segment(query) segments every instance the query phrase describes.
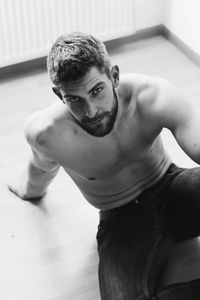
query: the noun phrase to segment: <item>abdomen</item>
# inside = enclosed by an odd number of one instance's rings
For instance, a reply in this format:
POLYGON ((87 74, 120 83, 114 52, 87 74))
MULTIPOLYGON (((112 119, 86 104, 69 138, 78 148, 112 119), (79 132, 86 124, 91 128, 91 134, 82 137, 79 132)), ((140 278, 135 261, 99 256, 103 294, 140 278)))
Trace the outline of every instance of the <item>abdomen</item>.
POLYGON ((143 158, 137 161, 134 161, 128 165, 123 165, 121 169, 116 173, 109 176, 109 171, 105 180, 98 180, 93 182, 75 180, 76 183, 80 189, 86 199, 90 203, 97 208, 102 210, 106 210, 121 206, 135 199, 147 188, 157 183, 164 175, 168 168, 171 163, 171 160, 168 155, 164 150, 161 138, 159 136, 153 146, 144 156, 143 158))

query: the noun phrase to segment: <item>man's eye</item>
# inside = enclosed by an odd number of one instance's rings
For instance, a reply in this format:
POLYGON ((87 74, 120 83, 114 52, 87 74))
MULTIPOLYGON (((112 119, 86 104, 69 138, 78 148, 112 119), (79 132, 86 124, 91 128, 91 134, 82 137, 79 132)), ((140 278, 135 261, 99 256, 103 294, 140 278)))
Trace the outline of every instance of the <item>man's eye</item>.
POLYGON ((67 101, 71 103, 75 103, 79 101, 79 97, 69 97, 68 96, 67 101))
POLYGON ((98 87, 98 88, 94 90, 92 94, 95 95, 96 95, 100 94, 103 89, 103 87, 98 87))

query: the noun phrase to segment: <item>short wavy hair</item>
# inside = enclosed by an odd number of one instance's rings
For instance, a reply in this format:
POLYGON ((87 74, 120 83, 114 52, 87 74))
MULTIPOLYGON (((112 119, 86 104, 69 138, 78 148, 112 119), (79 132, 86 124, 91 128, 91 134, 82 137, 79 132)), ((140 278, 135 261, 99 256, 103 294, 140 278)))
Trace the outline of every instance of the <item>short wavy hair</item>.
POLYGON ((110 70, 111 64, 109 56, 105 47, 104 43, 93 36, 92 35, 79 32, 74 32, 72 33, 63 35, 58 38, 53 45, 48 56, 47 61, 47 66, 50 77, 54 85, 61 87, 64 85, 62 84, 70 83, 78 80, 82 78, 89 71, 91 67, 97 67, 100 72, 105 73, 110 77, 110 70))

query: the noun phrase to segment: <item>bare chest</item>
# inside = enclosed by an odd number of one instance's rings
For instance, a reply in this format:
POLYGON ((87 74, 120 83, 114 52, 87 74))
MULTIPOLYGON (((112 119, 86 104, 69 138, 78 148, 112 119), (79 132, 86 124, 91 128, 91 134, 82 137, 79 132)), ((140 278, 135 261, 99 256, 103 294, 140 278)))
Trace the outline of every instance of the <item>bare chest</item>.
POLYGON ((70 139, 63 139, 62 145, 62 149, 59 154, 60 164, 69 172, 74 174, 80 178, 94 180, 105 180, 115 176, 123 170, 127 169, 130 170, 135 168, 143 161, 145 156, 150 152, 153 151, 153 135, 151 138, 141 130, 127 125, 126 128, 120 128, 117 134, 109 135, 103 138, 97 138, 85 136, 79 138, 75 136, 70 139))

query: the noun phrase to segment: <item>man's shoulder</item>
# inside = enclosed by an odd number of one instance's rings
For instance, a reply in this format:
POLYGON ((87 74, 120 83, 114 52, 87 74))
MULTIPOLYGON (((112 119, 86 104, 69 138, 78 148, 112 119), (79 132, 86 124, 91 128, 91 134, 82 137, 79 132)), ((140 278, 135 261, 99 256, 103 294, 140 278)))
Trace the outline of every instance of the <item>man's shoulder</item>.
POLYGON ((148 95, 147 99, 153 93, 157 92, 164 87, 164 86, 168 81, 162 78, 154 76, 144 74, 134 73, 126 73, 121 76, 121 78, 122 86, 127 88, 128 87, 132 92, 132 94, 138 98, 142 98, 148 95))
POLYGON ((50 121, 46 116, 46 112, 42 110, 43 111, 38 111, 29 116, 29 117, 26 122, 25 127, 25 136, 30 145, 34 148, 40 146, 44 146, 48 139, 51 134, 52 129, 52 125, 50 121))
POLYGON ((157 77, 145 75, 135 74, 131 74, 123 78, 129 85, 132 85, 132 96, 128 108, 128 112, 134 116, 132 117, 137 116, 136 120, 145 126, 145 124, 151 128, 155 129, 159 131, 164 127, 166 127, 163 120, 170 119, 175 116, 178 110, 178 98, 181 98, 177 89, 174 85, 167 80, 157 77))
MULTIPOLYGON (((59 133, 58 131, 63 127, 59 125, 62 123, 63 118, 63 114, 62 110, 59 105, 56 105, 56 104, 44 109, 36 112, 31 115, 30 116, 27 121, 25 125, 25 136, 30 145, 34 148, 47 149, 49 149, 49 147, 53 147, 54 142, 59 133)), ((66 120, 67 122, 67 117, 66 120)))
POLYGON ((143 74, 133 73, 129 73, 127 74, 123 74, 121 77, 121 93, 125 94, 124 90, 125 91, 129 91, 126 93, 130 96, 128 98, 130 102, 130 104, 132 104, 141 112, 147 112, 155 106, 155 105, 159 100, 160 95, 162 94, 161 92, 165 89, 166 89, 167 84, 167 80, 161 78, 143 74))

